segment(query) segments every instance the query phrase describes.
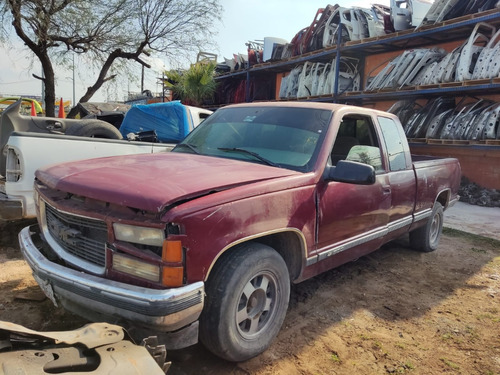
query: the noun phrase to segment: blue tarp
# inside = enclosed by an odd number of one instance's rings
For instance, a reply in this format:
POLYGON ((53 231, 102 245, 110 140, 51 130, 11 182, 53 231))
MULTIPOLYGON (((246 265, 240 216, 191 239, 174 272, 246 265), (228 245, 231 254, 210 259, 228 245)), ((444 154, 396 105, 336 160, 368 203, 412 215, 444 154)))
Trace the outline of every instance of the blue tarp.
POLYGON ((184 139, 186 135, 190 132, 190 124, 193 122, 187 120, 190 115, 185 106, 178 101, 159 103, 144 105, 135 105, 130 108, 126 114, 124 119, 120 127, 121 134, 126 138, 127 134, 143 131, 155 130, 160 142, 172 142, 177 143, 184 139))

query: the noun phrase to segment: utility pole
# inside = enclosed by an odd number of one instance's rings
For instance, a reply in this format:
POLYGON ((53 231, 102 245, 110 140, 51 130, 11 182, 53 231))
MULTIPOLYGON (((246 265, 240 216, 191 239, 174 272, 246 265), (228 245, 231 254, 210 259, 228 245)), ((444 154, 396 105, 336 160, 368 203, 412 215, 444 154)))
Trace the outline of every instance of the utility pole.
POLYGON ((76 106, 76 102, 75 87, 75 53, 73 52, 73 85, 73 107, 76 106))
POLYGON ((141 95, 144 91, 144 77, 145 69, 144 65, 142 65, 141 76, 141 95))

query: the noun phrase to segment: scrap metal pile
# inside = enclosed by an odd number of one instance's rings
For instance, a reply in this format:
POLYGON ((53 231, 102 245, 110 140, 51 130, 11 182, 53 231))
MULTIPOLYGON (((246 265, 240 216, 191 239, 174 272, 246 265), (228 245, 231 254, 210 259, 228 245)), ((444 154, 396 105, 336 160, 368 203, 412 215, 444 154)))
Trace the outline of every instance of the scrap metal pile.
POLYGON ((487 207, 500 207, 500 191, 495 189, 487 189, 469 180, 465 177, 462 177, 461 185, 459 191, 460 201, 475 205, 487 207))
POLYGON ((439 97, 429 101, 425 106, 421 107, 413 101, 398 101, 388 110, 400 118, 408 138, 418 138, 464 140, 472 140, 476 141, 485 140, 500 139, 500 103, 484 99, 464 98, 456 105, 455 99, 450 97, 439 97))
POLYGON ((407 50, 388 63, 374 78, 370 79, 365 91, 375 91, 388 88, 401 88, 405 86, 417 86, 443 83, 495 78, 500 76, 500 30, 496 31, 495 27, 485 23, 478 23, 473 30, 469 38, 460 46, 448 53, 442 48, 426 48, 407 50))

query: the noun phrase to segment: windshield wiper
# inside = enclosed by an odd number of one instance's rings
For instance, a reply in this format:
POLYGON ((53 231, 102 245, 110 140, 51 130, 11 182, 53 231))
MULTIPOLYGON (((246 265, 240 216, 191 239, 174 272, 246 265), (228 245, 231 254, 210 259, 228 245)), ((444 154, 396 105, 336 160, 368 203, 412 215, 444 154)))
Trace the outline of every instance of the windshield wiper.
POLYGON ((231 148, 221 147, 217 150, 232 152, 237 152, 249 154, 257 159, 270 166, 279 167, 279 165, 265 158, 258 154, 258 153, 241 148, 231 148))
POLYGON ((195 153, 197 154, 201 154, 200 153, 196 148, 196 146, 188 143, 178 143, 174 148, 174 149, 178 147, 180 148, 184 147, 189 149, 195 153))

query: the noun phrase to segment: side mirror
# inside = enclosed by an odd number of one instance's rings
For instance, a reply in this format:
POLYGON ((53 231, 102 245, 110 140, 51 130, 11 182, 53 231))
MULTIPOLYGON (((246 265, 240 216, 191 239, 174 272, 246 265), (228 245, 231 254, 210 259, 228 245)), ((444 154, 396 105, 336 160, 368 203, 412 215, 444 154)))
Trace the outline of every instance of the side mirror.
POLYGON ((374 184, 376 180, 375 171, 374 167, 370 165, 352 161, 340 160, 335 167, 330 167, 327 171, 326 176, 326 180, 340 182, 363 185, 367 185, 374 184))

